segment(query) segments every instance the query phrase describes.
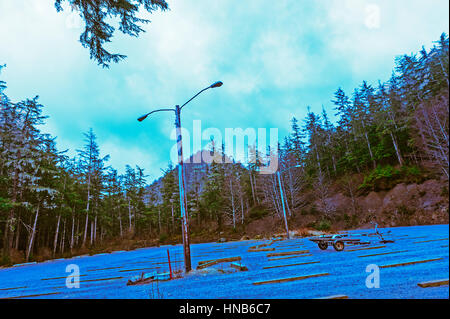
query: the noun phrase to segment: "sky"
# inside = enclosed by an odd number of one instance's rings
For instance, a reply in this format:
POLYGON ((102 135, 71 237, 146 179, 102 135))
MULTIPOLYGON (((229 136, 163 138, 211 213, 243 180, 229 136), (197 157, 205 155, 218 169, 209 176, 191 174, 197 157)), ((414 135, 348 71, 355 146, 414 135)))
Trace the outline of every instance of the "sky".
MULTIPOLYGON (((213 128, 224 135, 226 128, 250 128, 277 129, 280 141, 290 132, 290 121, 294 116, 301 121, 305 118, 308 106, 318 114, 324 107, 333 120, 332 98, 337 88, 341 87, 349 94, 365 80, 372 85, 388 80, 392 72, 396 56, 418 52, 423 44, 428 50, 444 31, 448 34, 449 6, 446 0, 370 0, 319 0, 315 1, 295 0, 278 1, 266 0, 233 1, 229 0, 168 0, 170 11, 141 14, 151 20, 139 38, 127 37, 116 31, 112 43, 105 46, 108 50, 127 55, 127 59, 104 70, 89 58, 89 52, 77 40, 84 29, 81 19, 66 6, 63 12, 57 13, 52 0, 0 0, 0 64, 7 64, 0 77, 8 86, 6 93, 14 102, 39 95, 39 100, 49 118, 42 130, 56 136, 59 150, 69 149, 70 156, 83 146, 83 133, 92 128, 97 136, 102 155, 110 154, 109 164, 123 173, 126 164, 143 166, 150 182, 160 177, 170 160, 177 161, 173 154, 175 140, 171 139, 174 123, 174 114, 166 112, 153 114, 141 123, 135 120, 141 115, 152 110, 182 104, 200 90, 219 80, 225 83, 222 87, 205 91, 183 109, 181 119, 186 135, 193 132, 194 121, 201 121, 201 129, 213 128)), ((186 137, 185 156, 207 145, 210 131, 206 131, 201 145, 186 137)), ((234 154, 238 160, 242 154, 234 154)))

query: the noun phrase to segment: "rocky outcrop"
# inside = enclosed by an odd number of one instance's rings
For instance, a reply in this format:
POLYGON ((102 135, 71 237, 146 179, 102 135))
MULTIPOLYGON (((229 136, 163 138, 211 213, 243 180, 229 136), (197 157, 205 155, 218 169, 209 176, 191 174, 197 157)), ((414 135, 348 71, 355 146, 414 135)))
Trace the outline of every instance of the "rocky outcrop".
POLYGON ((421 184, 406 184, 402 183, 397 185, 389 191, 375 192, 371 192, 364 196, 360 196, 354 199, 355 209, 353 208, 353 204, 351 198, 341 193, 334 194, 326 200, 333 206, 335 211, 332 217, 345 228, 345 223, 349 224, 349 219, 358 225, 350 225, 353 227, 361 226, 367 223, 371 220, 375 220, 382 226, 395 226, 425 224, 448 223, 449 219, 448 207, 449 205, 447 183, 436 180, 429 180, 421 184), (357 215, 357 218, 350 219, 352 215, 357 215))

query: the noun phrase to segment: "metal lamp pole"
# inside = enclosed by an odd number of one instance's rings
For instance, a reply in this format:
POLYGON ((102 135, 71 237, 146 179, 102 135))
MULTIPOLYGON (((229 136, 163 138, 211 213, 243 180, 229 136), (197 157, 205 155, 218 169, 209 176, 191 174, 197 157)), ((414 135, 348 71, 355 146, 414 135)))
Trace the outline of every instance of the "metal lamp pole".
POLYGON ((175 109, 161 109, 150 112, 138 118, 138 121, 142 121, 150 115, 150 114, 161 111, 175 111, 175 123, 177 138, 178 160, 179 163, 178 168, 179 189, 180 197, 180 203, 182 223, 182 231, 184 255, 185 270, 187 274, 187 272, 191 271, 191 257, 190 252, 189 229, 189 224, 187 212, 187 200, 184 177, 183 153, 182 146, 181 121, 180 118, 181 109, 192 100, 201 93, 207 89, 214 88, 222 86, 222 82, 219 81, 214 83, 210 86, 202 90, 195 95, 180 107, 179 105, 175 105, 175 109))
POLYGON ((287 221, 285 205, 283 191, 281 181, 281 176, 280 178, 281 173, 294 167, 298 167, 301 165, 295 165, 297 166, 290 167, 280 172, 281 171, 277 171, 277 174, 280 192, 283 210, 283 213, 286 231, 287 235, 287 239, 290 239, 289 230, 287 221))

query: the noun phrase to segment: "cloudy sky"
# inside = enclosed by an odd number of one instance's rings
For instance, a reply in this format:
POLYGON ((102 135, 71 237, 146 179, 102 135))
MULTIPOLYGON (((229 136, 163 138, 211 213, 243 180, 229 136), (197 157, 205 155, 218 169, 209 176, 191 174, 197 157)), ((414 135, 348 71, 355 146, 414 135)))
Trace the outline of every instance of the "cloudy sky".
POLYGON ((384 1, 343 0, 293 1, 251 0, 243 1, 221 0, 168 0, 170 11, 146 14, 152 22, 144 27, 147 32, 136 38, 126 37, 117 32, 109 49, 129 56, 126 60, 105 70, 89 59, 89 52, 77 41, 83 29, 78 17, 69 9, 57 14, 52 0, 0 0, 0 64, 8 64, 0 76, 8 85, 7 93, 14 101, 38 95, 49 119, 43 130, 55 135, 60 149, 69 149, 72 156, 82 145, 82 133, 92 127, 97 136, 102 153, 111 155, 110 164, 123 173, 125 164, 144 166, 152 181, 161 175, 161 169, 167 166, 174 143, 170 138, 174 120, 171 113, 158 113, 139 124, 135 118, 148 111, 183 103, 199 90, 218 80, 225 82, 223 87, 205 92, 182 110, 182 125, 192 132, 193 120, 201 120, 202 129, 215 128, 222 132, 227 128, 277 128, 280 139, 289 133, 291 117, 303 119, 308 105, 313 111, 320 112, 323 105, 332 116, 331 98, 339 85, 349 94, 365 80, 374 85, 389 78, 397 55, 419 51, 423 44, 428 49, 443 31, 448 33, 448 3, 444 0, 408 0, 384 1))

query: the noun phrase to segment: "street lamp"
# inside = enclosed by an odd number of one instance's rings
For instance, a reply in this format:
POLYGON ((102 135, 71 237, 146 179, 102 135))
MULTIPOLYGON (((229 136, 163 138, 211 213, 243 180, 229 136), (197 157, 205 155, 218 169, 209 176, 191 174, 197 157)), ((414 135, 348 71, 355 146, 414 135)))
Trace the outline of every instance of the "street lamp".
POLYGON ((297 165, 287 168, 280 172, 281 171, 277 171, 277 174, 280 191, 281 198, 283 210, 283 213, 285 225, 287 235, 287 239, 290 239, 289 231, 286 214, 285 204, 284 200, 283 191, 282 187, 280 174, 294 167, 300 167, 300 165, 297 165))
POLYGON ((220 81, 218 81, 200 91, 180 107, 179 105, 176 105, 174 109, 160 109, 152 111, 138 118, 138 121, 142 122, 144 120, 153 113, 164 111, 175 111, 175 122, 177 138, 178 160, 179 163, 178 168, 180 202, 182 225, 182 231, 184 255, 185 270, 187 274, 187 272, 191 271, 191 262, 189 238, 189 226, 187 212, 187 198, 185 188, 183 159, 182 140, 181 128, 180 113, 182 108, 200 94, 204 91, 211 88, 216 88, 221 86, 224 84, 220 81))

